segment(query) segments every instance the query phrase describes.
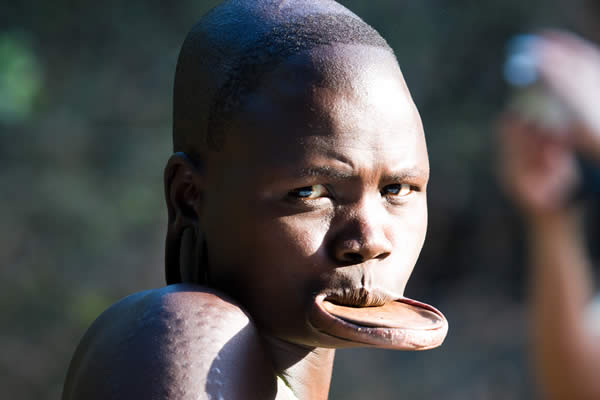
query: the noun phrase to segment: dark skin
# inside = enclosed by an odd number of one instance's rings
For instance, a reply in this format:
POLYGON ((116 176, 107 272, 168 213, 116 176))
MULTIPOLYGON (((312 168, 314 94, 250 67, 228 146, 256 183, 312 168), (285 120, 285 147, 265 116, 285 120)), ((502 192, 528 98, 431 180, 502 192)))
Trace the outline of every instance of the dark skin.
MULTIPOLYGON (((423 349, 440 345, 447 328, 441 314, 423 305, 415 305, 431 326, 424 335, 420 329, 396 329, 365 322, 362 329, 342 321, 323 311, 328 299, 341 306, 341 311, 368 310, 355 321, 372 318, 371 311, 393 303, 412 310, 399 301, 424 241, 427 223, 426 190, 429 168, 422 124, 394 56, 379 48, 355 45, 324 46, 292 57, 270 72, 227 127, 223 152, 206 151, 196 165, 177 154, 170 159, 165 172, 167 200, 175 215, 174 226, 200 231, 207 245, 197 241, 185 247, 182 253, 196 255, 206 249, 209 288, 197 285, 175 285, 127 298, 109 309, 91 328, 76 353, 66 382, 64 398, 127 398, 131 397, 158 398, 286 398, 286 391, 277 386, 276 376, 283 377, 298 399, 327 399, 335 347, 372 346, 405 349, 423 349), (108 348, 127 362, 113 363, 105 352, 108 348), (117 390, 107 394, 106 381, 112 380, 117 390), (131 327, 131 322, 142 320, 144 329, 131 327), (121 338, 135 337, 136 346, 121 338), (151 308, 165 312, 148 314, 151 308), (157 368, 147 368, 153 359, 157 368)), ((404 319, 391 310, 390 319, 404 319)))

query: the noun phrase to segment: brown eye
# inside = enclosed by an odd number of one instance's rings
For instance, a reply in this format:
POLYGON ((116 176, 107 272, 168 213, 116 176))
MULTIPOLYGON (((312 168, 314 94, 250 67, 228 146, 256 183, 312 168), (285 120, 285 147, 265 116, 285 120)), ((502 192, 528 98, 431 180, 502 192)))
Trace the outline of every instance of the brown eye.
POLYGON ((410 184, 402 183, 404 184, 394 184, 385 186, 382 190, 382 195, 387 196, 396 196, 401 197, 406 196, 412 193, 413 189, 410 184))
POLYGON ((314 199, 327 196, 329 195, 327 188, 324 185, 318 184, 316 185, 308 186, 294 189, 288 193, 289 196, 302 199, 314 199))

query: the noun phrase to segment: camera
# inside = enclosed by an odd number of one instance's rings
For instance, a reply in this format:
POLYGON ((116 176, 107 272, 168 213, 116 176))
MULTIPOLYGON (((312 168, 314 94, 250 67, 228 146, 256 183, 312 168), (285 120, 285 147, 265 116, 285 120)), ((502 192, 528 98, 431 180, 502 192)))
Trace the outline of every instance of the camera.
MULTIPOLYGON (((572 113, 556 94, 552 92, 544 81, 539 69, 540 61, 537 51, 537 47, 542 39, 538 36, 533 34, 522 34, 512 37, 508 42, 506 50, 506 58, 503 71, 504 79, 513 89, 508 105, 508 111, 516 115, 523 120, 533 123, 542 128, 542 131, 560 138, 565 138, 574 119, 572 113)), ((581 181, 579 189, 575 196, 577 198, 600 195, 600 166, 576 154, 576 160, 579 166, 581 181)))
POLYGON ((513 89, 513 93, 509 101, 508 110, 523 119, 544 128, 544 131, 558 135, 564 134, 572 119, 571 113, 566 106, 550 89, 544 82, 539 69, 539 58, 536 48, 542 39, 538 36, 533 34, 522 34, 512 37, 508 42, 506 50, 506 58, 503 71, 504 79, 513 89))

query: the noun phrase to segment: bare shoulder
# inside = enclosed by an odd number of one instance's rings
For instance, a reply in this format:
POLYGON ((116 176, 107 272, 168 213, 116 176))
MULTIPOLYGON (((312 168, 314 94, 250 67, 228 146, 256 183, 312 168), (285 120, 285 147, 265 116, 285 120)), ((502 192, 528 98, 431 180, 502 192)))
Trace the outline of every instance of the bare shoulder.
POLYGON ((245 312, 231 300, 215 291, 197 285, 172 285, 164 288, 142 292, 126 297, 105 311, 90 327, 80 343, 71 362, 64 387, 63 400, 80 399, 193 399, 275 398, 276 378, 262 346, 258 332, 245 312))

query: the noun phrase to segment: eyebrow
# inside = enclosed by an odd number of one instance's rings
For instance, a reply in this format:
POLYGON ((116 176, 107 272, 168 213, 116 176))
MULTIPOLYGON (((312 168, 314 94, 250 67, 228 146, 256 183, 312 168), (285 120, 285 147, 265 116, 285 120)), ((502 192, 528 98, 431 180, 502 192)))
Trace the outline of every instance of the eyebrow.
POLYGON ((355 176, 351 171, 347 171, 340 169, 327 166, 314 166, 312 167, 302 168, 299 172, 300 177, 324 177, 332 179, 349 179, 355 176))
MULTIPOLYGON (((314 166, 312 167, 302 168, 299 172, 300 177, 322 177, 338 180, 356 178, 357 176, 352 171, 340 169, 328 166, 314 166)), ((403 169, 389 174, 382 175, 382 179, 388 181, 402 181, 404 180, 428 178, 428 172, 422 169, 416 167, 403 169)))
POLYGON ((399 181, 415 179, 424 179, 422 178, 428 179, 429 175, 429 172, 420 168, 415 167, 411 168, 408 168, 389 174, 383 176, 383 180, 394 181, 399 181))

